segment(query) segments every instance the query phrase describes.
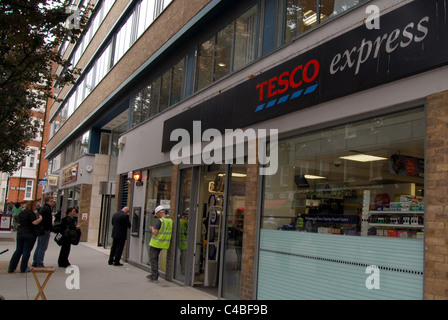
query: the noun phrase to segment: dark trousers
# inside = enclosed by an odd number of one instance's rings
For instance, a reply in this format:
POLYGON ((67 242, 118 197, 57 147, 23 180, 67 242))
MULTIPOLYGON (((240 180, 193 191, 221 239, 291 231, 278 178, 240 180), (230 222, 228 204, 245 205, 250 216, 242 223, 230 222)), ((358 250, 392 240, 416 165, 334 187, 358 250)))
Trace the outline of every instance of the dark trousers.
POLYGON ((61 246, 60 252, 58 260, 58 266, 66 268, 71 265, 68 259, 70 253, 71 247, 71 243, 68 241, 64 241, 61 246))
POLYGON ((125 242, 126 240, 125 239, 121 239, 113 238, 112 246, 110 252, 109 260, 109 264, 119 264, 124 248, 125 242))
POLYGON ((159 273, 158 269, 159 257, 160 252, 162 249, 157 248, 150 246, 150 253, 149 251, 150 256, 151 272, 151 279, 154 280, 158 280, 159 273))
POLYGON ((33 248, 36 241, 36 236, 32 234, 17 234, 17 242, 16 249, 10 261, 8 271, 11 272, 15 271, 19 262, 20 258, 21 258, 20 272, 26 272, 28 266, 28 262, 33 248))

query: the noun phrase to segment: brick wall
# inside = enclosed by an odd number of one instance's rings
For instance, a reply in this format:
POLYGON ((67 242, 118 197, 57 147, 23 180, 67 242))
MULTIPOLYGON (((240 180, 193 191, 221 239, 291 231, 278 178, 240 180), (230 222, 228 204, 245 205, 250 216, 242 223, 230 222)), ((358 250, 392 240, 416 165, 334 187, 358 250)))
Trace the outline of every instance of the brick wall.
POLYGON ((81 237, 80 241, 82 242, 86 242, 88 238, 89 227, 90 209, 92 190, 92 185, 82 184, 80 189, 80 198, 79 207, 78 220, 78 224, 80 224, 81 233, 81 237), (87 220, 82 220, 82 215, 83 213, 87 213, 87 220))
POLYGON ((426 149, 425 166, 425 200, 426 228, 425 251, 425 299, 447 300, 448 296, 448 129, 448 91, 440 93, 427 97, 426 149))

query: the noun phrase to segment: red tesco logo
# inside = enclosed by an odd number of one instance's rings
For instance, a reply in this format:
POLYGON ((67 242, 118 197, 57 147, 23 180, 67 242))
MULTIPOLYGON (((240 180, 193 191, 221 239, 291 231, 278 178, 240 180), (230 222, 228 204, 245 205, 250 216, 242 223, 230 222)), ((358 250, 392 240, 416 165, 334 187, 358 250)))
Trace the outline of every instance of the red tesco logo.
POLYGON ((270 98, 278 94, 281 94, 285 92, 290 88, 298 88, 304 83, 302 82, 309 83, 313 81, 318 77, 320 66, 317 60, 313 59, 308 62, 305 66, 301 65, 297 66, 290 72, 288 71, 284 72, 277 77, 277 76, 258 84, 256 87, 259 92, 259 100, 261 101, 266 98, 270 98), (310 67, 313 66, 313 67, 310 73, 310 67), (265 98, 265 93, 267 90, 267 95, 265 98), (311 76, 308 75, 312 72, 311 76))

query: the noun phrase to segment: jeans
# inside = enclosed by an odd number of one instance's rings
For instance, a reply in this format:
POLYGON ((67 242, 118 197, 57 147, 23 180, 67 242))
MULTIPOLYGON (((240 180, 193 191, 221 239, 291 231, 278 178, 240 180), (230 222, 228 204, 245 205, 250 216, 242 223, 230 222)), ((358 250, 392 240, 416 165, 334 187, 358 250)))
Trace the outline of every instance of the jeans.
POLYGON ((31 264, 35 267, 43 267, 44 265, 44 259, 45 253, 48 247, 50 237, 51 233, 50 231, 45 231, 45 234, 37 237, 37 244, 35 252, 33 258, 33 264, 31 264))
POLYGON ((21 260, 20 271, 25 273, 28 267, 28 262, 33 248, 36 240, 35 234, 17 234, 17 244, 16 249, 10 261, 8 271, 11 272, 15 271, 19 262, 20 258, 22 258, 21 260))
POLYGON ((158 266, 159 260, 159 256, 161 249, 150 246, 150 255, 151 273, 151 280, 158 280, 159 273, 158 266))

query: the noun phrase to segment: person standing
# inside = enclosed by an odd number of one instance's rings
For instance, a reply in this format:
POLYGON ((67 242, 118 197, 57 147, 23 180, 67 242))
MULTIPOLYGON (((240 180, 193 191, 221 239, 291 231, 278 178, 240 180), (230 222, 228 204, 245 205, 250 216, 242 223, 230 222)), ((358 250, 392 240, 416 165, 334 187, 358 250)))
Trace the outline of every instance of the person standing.
POLYGON ((11 273, 15 271, 18 265, 20 259, 21 259, 20 272, 25 273, 28 267, 28 262, 33 248, 36 241, 35 230, 35 226, 39 225, 43 219, 41 215, 37 216, 35 212, 37 207, 36 203, 33 201, 29 201, 26 205, 24 210, 20 212, 18 217, 19 223, 17 234, 17 242, 16 249, 12 256, 8 269, 8 272, 11 273))
POLYGON ((169 249, 171 241, 173 225, 172 220, 166 216, 166 209, 161 205, 156 208, 154 213, 159 220, 155 223, 155 226, 150 228, 151 234, 152 232, 152 237, 149 244, 150 248, 150 252, 151 274, 146 277, 150 280, 149 281, 157 283, 159 274, 158 270, 159 262, 159 254, 162 249, 169 249))
POLYGON ((108 264, 116 266, 123 266, 120 262, 121 257, 123 252, 125 243, 127 238, 127 229, 131 227, 131 224, 129 220, 129 207, 125 207, 113 215, 112 220, 112 240, 113 238, 108 264))
POLYGON ((13 208, 12 210, 13 228, 14 231, 17 231, 17 228, 19 224, 18 219, 18 217, 21 211, 22 211, 22 207, 21 207, 19 202, 17 202, 13 208))
MULTIPOLYGON (((80 225, 78 225, 75 217, 76 213, 76 208, 68 208, 66 213, 66 217, 61 220, 61 233, 66 234, 65 230, 75 231, 77 233, 77 237, 79 237, 81 232, 80 229, 80 225)), ((71 265, 68 259, 70 252, 71 248, 72 240, 71 238, 63 237, 60 252, 58 259, 58 266, 61 267, 66 268, 71 265)))
POLYGON ((43 234, 37 237, 37 244, 35 252, 33 258, 33 262, 32 267, 44 267, 44 258, 46 250, 47 250, 52 228, 52 208, 54 205, 54 197, 50 196, 45 197, 45 202, 40 211, 40 214, 42 217, 43 234))

